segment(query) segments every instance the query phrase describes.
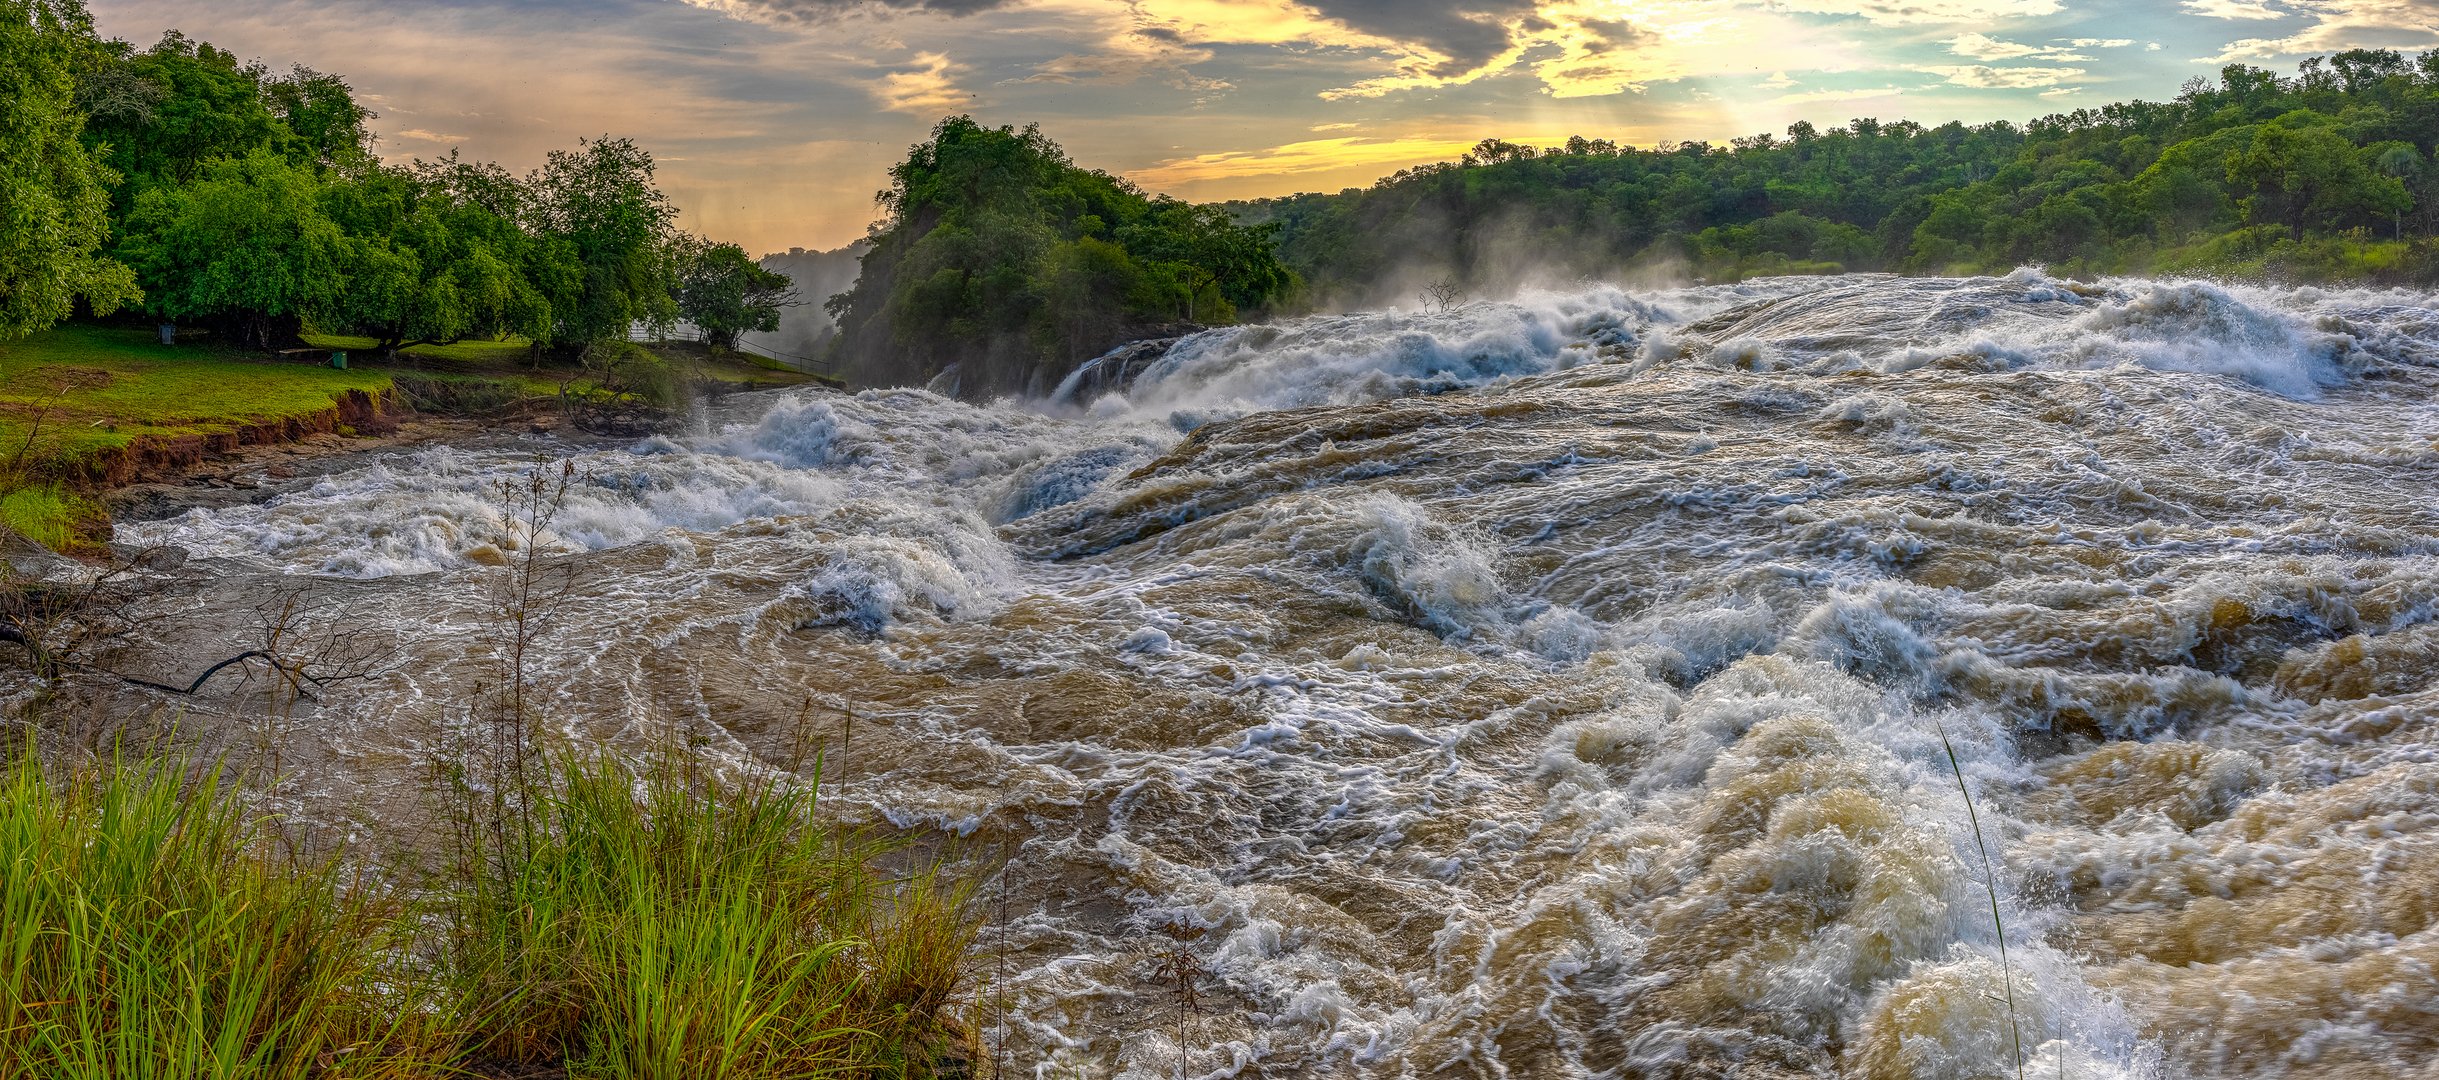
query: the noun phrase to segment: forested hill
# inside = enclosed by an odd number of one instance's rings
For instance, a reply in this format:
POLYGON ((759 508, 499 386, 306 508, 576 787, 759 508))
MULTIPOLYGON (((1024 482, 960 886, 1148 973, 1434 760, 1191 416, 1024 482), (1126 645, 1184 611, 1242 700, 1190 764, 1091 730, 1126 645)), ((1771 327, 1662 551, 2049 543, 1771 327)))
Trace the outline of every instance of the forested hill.
POLYGON ((958 115, 946 119, 891 172, 891 188, 879 195, 885 218, 873 227, 855 286, 826 305, 839 323, 837 344, 851 379, 864 383, 920 383, 954 366, 957 390, 969 397, 1046 392, 1075 365, 1123 342, 1260 313, 1293 294, 1294 282, 1275 257, 1268 228, 1241 226, 1221 209, 1147 195, 1119 178, 1079 167, 1037 129, 990 128, 958 115))
POLYGON ((2216 81, 2195 79, 2171 102, 2127 102, 2016 123, 1925 125, 1860 119, 1824 132, 1799 122, 1784 134, 1639 149, 1579 137, 1547 150, 1487 138, 1460 161, 1408 169, 1365 189, 1227 204, 1239 222, 1275 227, 1281 260, 1305 280, 1309 302, 1326 308, 1408 303, 1436 284, 1444 296, 1494 294, 1538 280, 1614 275, 1643 267, 1715 278, 1773 273, 1878 270, 1931 273, 1997 271, 2037 262, 2060 272, 2266 274, 2312 279, 2439 280, 2439 245, 2432 242, 2439 183, 2431 152, 2439 133, 2439 52, 2410 61, 2392 51, 2356 51, 2306 61, 2292 78, 2249 66, 2228 66, 2216 81))

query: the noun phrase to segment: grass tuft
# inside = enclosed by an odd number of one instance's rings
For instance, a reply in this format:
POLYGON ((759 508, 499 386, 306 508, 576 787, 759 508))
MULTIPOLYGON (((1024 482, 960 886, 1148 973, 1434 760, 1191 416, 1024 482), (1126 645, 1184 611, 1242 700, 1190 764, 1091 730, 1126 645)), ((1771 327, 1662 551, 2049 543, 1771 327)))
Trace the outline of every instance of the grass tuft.
POLYGON ((506 853, 496 849, 495 829, 468 829, 444 920, 450 930, 446 974, 473 1061, 491 1067, 568 1065, 577 1076, 727 1080, 842 1075, 921 1076, 932 1074, 957 1036, 950 1016, 961 995, 975 926, 965 894, 924 872, 894 878, 875 870, 888 846, 819 825, 810 792, 772 779, 723 788, 665 763, 639 771, 605 760, 557 766, 550 789, 535 801, 530 833, 512 821, 506 853))
POLYGON ((54 550, 67 550, 79 542, 79 522, 95 513, 89 503, 53 482, 15 488, 0 494, 0 523, 20 535, 54 550))
POLYGON ((181 772, 160 767, 112 767, 54 775, 29 750, 0 773, 0 1016, 0 1075, 100 1080, 135 1077, 208 1077, 225 1080, 429 1075, 417 1014, 384 976, 401 923, 366 890, 352 888, 336 863, 283 856, 216 770, 190 783, 181 772))

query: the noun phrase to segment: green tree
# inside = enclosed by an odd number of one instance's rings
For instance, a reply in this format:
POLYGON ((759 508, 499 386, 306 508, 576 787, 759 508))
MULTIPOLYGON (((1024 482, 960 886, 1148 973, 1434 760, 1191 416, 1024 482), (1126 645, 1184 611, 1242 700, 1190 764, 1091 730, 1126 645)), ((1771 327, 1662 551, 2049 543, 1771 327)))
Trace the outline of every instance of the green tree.
POLYGON ((283 148, 289 158, 325 170, 365 159, 372 139, 367 124, 377 116, 356 102, 351 86, 341 77, 296 64, 286 77, 258 79, 263 99, 284 124, 288 135, 283 148))
POLYGON ((470 338, 498 338, 513 334, 541 341, 552 331, 551 305, 528 271, 533 264, 532 242, 513 221, 478 196, 490 174, 452 159, 439 163, 418 162, 411 168, 368 166, 324 183, 320 204, 348 238, 348 268, 338 307, 327 316, 331 327, 343 327, 373 336, 387 353, 416 344, 445 344, 470 338), (478 187, 475 195, 464 190, 470 182, 478 187))
POLYGON ((681 233, 673 243, 672 261, 676 276, 675 294, 679 316, 702 330, 706 343, 733 349, 741 333, 777 331, 783 309, 797 302, 793 281, 787 275, 764 269, 736 243, 716 243, 681 233))
POLYGON ((891 173, 892 186, 879 197, 886 219, 874 227, 856 286, 825 306, 840 321, 839 347, 854 373, 869 381, 921 380, 957 363, 963 388, 978 394, 1045 390, 1072 365, 1131 337, 1176 332, 1180 323, 1226 322, 1290 296, 1298 282, 1276 257, 1274 224, 1238 222, 1223 210, 1153 197, 1106 173, 1080 168, 1038 128, 989 128, 963 116, 946 118, 891 173))
POLYGON ((108 185, 116 178, 79 139, 84 119, 75 106, 76 73, 98 47, 81 0, 0 0, 0 338, 20 337, 66 318, 80 294, 100 314, 138 296, 130 270, 99 253, 107 238, 108 185))
POLYGON ((115 194, 114 210, 122 220, 145 191, 193 182, 217 159, 244 156, 258 149, 279 149, 291 137, 263 94, 264 71, 259 65, 241 64, 234 55, 171 30, 151 49, 132 53, 124 43, 112 42, 105 57, 86 76, 82 90, 92 117, 82 136, 126 182, 115 194))
MULTIPOLYGON (((2422 175, 2426 161, 2422 154, 2411 142, 2389 141, 2365 148, 2375 169, 2385 176, 2391 177, 2408 186, 2422 175)), ((2392 227, 2394 236, 2400 240, 2404 237, 2402 225, 2404 206, 2398 205, 2392 213, 2392 227)))
POLYGON ((667 262, 676 210, 655 184, 653 157, 630 140, 606 137, 582 141, 575 151, 552 151, 543 167, 526 180, 524 219, 529 228, 577 269, 570 278, 545 282, 555 324, 549 340, 570 347, 624 336, 633 324, 668 325, 678 317, 667 262))
MULTIPOLYGON (((145 287, 145 308, 162 318, 206 323, 250 344, 274 349, 294 344, 308 322, 341 314, 348 277, 370 258, 386 263, 394 253, 372 250, 346 232, 324 211, 322 185, 309 168, 295 165, 267 149, 216 161, 191 185, 151 188, 139 198, 117 251, 145 287)), ((394 265, 376 265, 369 273, 402 274, 394 265)))
POLYGON ((2292 114, 2260 127, 2247 150, 2230 158, 2226 171, 2230 184, 2252 193, 2243 201, 2248 219, 2281 222, 2289 227, 2291 240, 2301 241, 2307 223, 2350 213, 2400 211, 2411 203, 2401 182, 2371 169, 2351 141, 2310 113, 2292 114))

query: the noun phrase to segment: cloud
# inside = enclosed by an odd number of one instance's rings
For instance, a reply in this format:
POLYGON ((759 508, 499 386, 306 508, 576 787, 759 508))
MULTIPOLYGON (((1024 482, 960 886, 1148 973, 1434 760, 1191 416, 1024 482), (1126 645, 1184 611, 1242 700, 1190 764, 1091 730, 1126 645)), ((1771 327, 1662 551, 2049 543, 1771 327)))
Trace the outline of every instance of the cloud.
POLYGON ((1781 10, 1810 14, 1855 16, 1882 26, 1968 24, 2055 14, 2062 8, 2058 0, 1775 0, 1781 10))
POLYGON ((2084 88, 2062 86, 2042 91, 2038 96, 2044 99, 2054 99, 2072 96, 2082 93, 2084 88))
POLYGON ((391 133, 395 138, 413 141, 446 145, 467 142, 468 136, 434 132, 419 128, 410 128, 391 133))
POLYGON ((1510 51, 1515 42, 1515 23, 1539 15, 1540 0, 1332 0, 1305 0, 1306 5, 1321 15, 1362 34, 1415 47, 1425 75, 1455 79, 1478 71, 1510 51))
POLYGON ((1973 59, 1989 61, 2016 59, 2036 59, 2052 61, 2089 61, 2091 57, 2075 52, 2070 48, 2031 45, 1997 39, 1977 32, 1959 35, 1945 40, 1953 54, 1973 59))
POLYGON ((819 24, 832 22, 851 15, 895 15, 929 13, 962 16, 1005 7, 1011 0, 682 0, 686 4, 748 21, 778 24, 819 24))
POLYGON ((2115 38, 2104 39, 2096 38, 2077 38, 2068 40, 2067 44, 2074 48, 2122 48, 2135 44, 2135 39, 2115 38))
POLYGON ((929 115, 966 108, 973 96, 955 86, 956 65, 946 56, 938 53, 922 53, 914 57, 915 69, 889 72, 881 76, 876 92, 886 110, 929 115))
MULTIPOLYGON (((2291 13, 2311 19, 2310 24, 2286 37, 2246 39, 2234 42, 2209 62, 2224 63, 2247 58, 2271 58, 2333 53, 2353 48, 2390 48, 2413 52, 2439 46, 2439 29, 2429 0, 2285 0, 2291 13)), ((2197 0, 2208 3, 2224 3, 2228 0, 2197 0)))
POLYGON ((1906 91, 1900 87, 1888 86, 1875 88, 1841 89, 1826 89, 1783 95, 1770 99, 1770 104, 1789 105, 1876 99, 1903 95, 1906 91))
POLYGON ((1349 137, 1301 141, 1262 149, 1203 154, 1169 160, 1125 174, 1128 180, 1155 190, 1195 182, 1250 176, 1290 176, 1364 166, 1382 167, 1453 158, 1473 145, 1473 141, 1415 136, 1384 140, 1349 137))
POLYGON ((2291 13, 2275 10, 2269 6, 2268 0, 2184 0, 2182 7, 2189 12, 2207 17, 2228 20, 2277 20, 2289 17, 2291 13))
POLYGON ((1796 80, 1790 78, 1785 71, 1778 71, 1773 73, 1771 77, 1755 85, 1762 89, 1782 90, 1796 85, 1796 80))
POLYGON ((2054 86, 2087 73, 2085 69, 2072 67, 2033 67, 1999 68, 1976 65, 1963 66, 1934 66, 1915 69, 1924 73, 1942 76, 1951 85, 1981 89, 2024 89, 2054 86))
POLYGON ((1175 28, 1148 24, 1109 35, 1095 51, 1065 54, 1038 65, 1033 75, 1022 81, 1049 83, 1103 82, 1125 85, 1151 76, 1178 88, 1214 93, 1231 88, 1229 82, 1197 76, 1188 69, 1193 65, 1209 61, 1215 56, 1209 48, 1190 44, 1175 28))

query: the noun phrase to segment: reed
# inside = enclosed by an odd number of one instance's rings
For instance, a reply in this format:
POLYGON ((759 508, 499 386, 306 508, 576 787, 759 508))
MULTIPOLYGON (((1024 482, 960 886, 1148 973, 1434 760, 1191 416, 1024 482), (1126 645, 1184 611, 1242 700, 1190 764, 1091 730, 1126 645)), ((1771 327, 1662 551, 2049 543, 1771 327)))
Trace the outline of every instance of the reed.
POLYGON ((559 765, 537 801, 535 840, 506 876, 468 875, 417 897, 350 873, 336 857, 297 858, 217 769, 193 774, 173 761, 59 772, 28 750, 0 771, 0 1078, 257 1080, 437 1080, 517 1066, 603 1080, 758 1080, 782 1077, 924 1077, 943 1071, 972 1039, 962 1011, 976 922, 965 886, 927 867, 888 873, 894 845, 820 824, 811 794, 776 780, 715 786, 675 766, 634 769, 611 759, 559 765))
POLYGON ((2013 981, 1994 863, 1978 819, 1978 812, 1961 767, 1961 763, 1942 722, 1934 720, 1942 746, 1968 813, 1969 822, 1984 871, 1983 878, 1994 928, 2002 973, 2003 999, 2007 1009, 2014 1067, 2019 1080, 2024 1076, 2024 1059, 2020 1024, 2013 992, 2013 981))

